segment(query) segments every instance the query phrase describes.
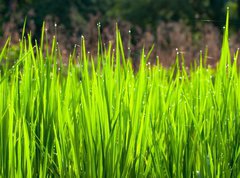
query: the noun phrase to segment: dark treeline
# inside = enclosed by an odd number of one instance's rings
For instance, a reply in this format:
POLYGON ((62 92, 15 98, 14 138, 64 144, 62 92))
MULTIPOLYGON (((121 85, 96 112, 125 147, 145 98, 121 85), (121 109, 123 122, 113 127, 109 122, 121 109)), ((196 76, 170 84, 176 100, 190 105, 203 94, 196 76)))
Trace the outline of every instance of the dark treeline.
POLYGON ((101 22, 102 26, 102 30, 105 35, 102 39, 110 40, 114 35, 114 25, 116 21, 119 22, 120 29, 123 34, 123 40, 126 46, 131 46, 133 51, 140 48, 144 45, 146 47, 150 46, 154 42, 158 51, 154 55, 172 56, 176 54, 170 51, 180 46, 184 51, 189 50, 190 58, 194 57, 195 53, 206 45, 213 51, 212 58, 217 58, 217 52, 220 44, 218 40, 225 22, 226 7, 229 7, 231 14, 230 19, 231 25, 231 29, 236 32, 240 26, 240 0, 234 0, 230 1, 224 0, 136 0, 132 1, 126 0, 0 0, 0 46, 3 42, 4 37, 11 35, 13 40, 18 41, 25 17, 27 17, 27 29, 31 30, 33 37, 39 40, 43 21, 47 22, 48 27, 53 29, 51 33, 56 33, 56 28, 54 32, 54 23, 58 23, 58 40, 64 44, 64 49, 70 49, 73 44, 79 42, 79 38, 82 34, 87 35, 89 50, 94 50, 97 36, 97 23, 101 22), (128 32, 130 28, 132 32, 132 37, 129 45, 128 32))
POLYGON ((229 6, 231 10, 231 19, 234 26, 239 26, 240 16, 240 0, 234 0, 230 1, 224 0, 137 0, 133 1, 125 0, 40 0, 0 0, 0 10, 1 14, 0 21, 1 24, 10 19, 12 14, 17 13, 21 13, 22 16, 28 16, 29 12, 33 12, 32 16, 37 27, 41 26, 47 15, 51 15, 58 19, 60 23, 69 29, 74 28, 72 22, 73 21, 80 23, 88 22, 90 13, 91 15, 101 14, 101 21, 106 21, 109 19, 125 20, 135 25, 138 25, 144 29, 148 26, 156 27, 160 21, 170 21, 172 20, 177 21, 182 20, 189 25, 193 27, 201 20, 208 20, 213 22, 216 26, 221 27, 224 23, 226 5, 229 6))

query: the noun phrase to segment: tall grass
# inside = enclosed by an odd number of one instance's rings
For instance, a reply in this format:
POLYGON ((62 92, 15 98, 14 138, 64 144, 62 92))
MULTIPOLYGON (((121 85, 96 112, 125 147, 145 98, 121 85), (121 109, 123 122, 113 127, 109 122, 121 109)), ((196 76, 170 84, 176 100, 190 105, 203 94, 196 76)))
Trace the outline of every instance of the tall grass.
POLYGON ((102 46, 99 40, 98 55, 94 60, 86 51, 84 37, 81 42, 81 56, 76 57, 75 51, 69 58, 69 63, 66 67, 61 61, 61 57, 55 37, 50 48, 44 39, 44 29, 40 43, 32 44, 31 35, 22 38, 19 44, 20 51, 16 62, 12 65, 3 62, 10 50, 8 41, 0 54, 1 67, 0 84, 0 177, 144 177, 240 177, 240 78, 237 66, 238 50, 231 61, 228 42, 228 12, 227 17, 220 62, 216 69, 208 68, 205 64, 207 54, 199 54, 199 66, 194 66, 188 70, 184 65, 184 56, 178 52, 175 65, 168 69, 162 67, 159 63, 152 65, 148 63, 150 53, 142 52, 139 70, 134 72, 131 61, 125 58, 123 47, 118 29, 116 29, 116 43, 114 51, 111 43, 106 47, 102 46))

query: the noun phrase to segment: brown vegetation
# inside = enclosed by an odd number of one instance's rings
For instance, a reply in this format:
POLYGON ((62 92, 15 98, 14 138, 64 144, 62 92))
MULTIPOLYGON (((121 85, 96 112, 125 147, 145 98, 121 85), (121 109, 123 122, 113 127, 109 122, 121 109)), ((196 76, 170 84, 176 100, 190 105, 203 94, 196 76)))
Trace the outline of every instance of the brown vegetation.
MULTIPOLYGON (((215 65, 219 58, 221 45, 221 33, 215 26, 210 23, 204 23, 196 29, 197 32, 193 33, 189 27, 182 22, 162 22, 157 26, 155 30, 149 27, 144 30, 137 26, 132 26, 129 22, 121 21, 118 24, 122 37, 124 46, 127 54, 136 62, 133 63, 137 66, 142 47, 143 47, 148 51, 154 43, 155 47, 151 57, 151 62, 155 62, 157 55, 164 66, 169 66, 174 62, 176 55, 176 50, 184 55, 187 65, 194 61, 193 60, 198 59, 200 49, 204 52, 207 47, 208 51, 208 64, 215 65)), ((97 27, 100 18, 100 15, 93 16, 92 14, 88 23, 81 26, 78 25, 78 23, 74 24, 74 19, 72 22, 74 27, 71 33, 62 25, 57 23, 58 19, 52 16, 47 16, 45 20, 47 36, 50 40, 55 34, 64 59, 67 59, 69 54, 73 49, 75 44, 80 44, 81 36, 84 35, 86 39, 87 50, 91 52, 92 55, 96 54, 98 36, 97 27)), ((7 37, 11 36, 11 40, 12 44, 18 43, 21 35, 21 30, 22 26, 19 26, 17 22, 21 21, 21 14, 14 14, 8 22, 4 23, 2 31, 4 32, 0 40, 0 45, 2 46, 7 37)), ((114 41, 115 35, 115 21, 110 21, 101 26, 102 40, 107 45, 109 41, 114 41)), ((232 53, 240 46, 239 33, 235 34, 230 37, 230 45, 232 53)), ((34 36, 36 29, 34 21, 30 19, 27 24, 28 33, 30 30, 33 36, 34 36)), ((35 14, 31 13, 30 16, 35 14)))

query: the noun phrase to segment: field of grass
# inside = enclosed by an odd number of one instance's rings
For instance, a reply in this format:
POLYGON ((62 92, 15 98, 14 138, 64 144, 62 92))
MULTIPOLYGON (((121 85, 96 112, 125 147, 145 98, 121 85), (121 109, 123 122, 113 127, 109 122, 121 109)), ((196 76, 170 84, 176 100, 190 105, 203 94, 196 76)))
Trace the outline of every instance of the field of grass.
POLYGON ((134 71, 130 60, 124 57, 123 48, 119 31, 116 29, 116 44, 114 50, 111 44, 103 48, 99 41, 99 55, 94 59, 85 51, 84 38, 81 43, 81 54, 78 58, 74 52, 69 58, 69 65, 64 65, 61 61, 61 56, 55 39, 53 39, 51 49, 48 50, 43 31, 41 43, 33 45, 30 35, 20 41, 18 58, 13 65, 8 65, 6 57, 10 52, 9 43, 1 50, 0 57, 1 70, 0 81, 0 177, 12 178, 19 177, 25 178, 32 177, 158 177, 198 177, 240 177, 240 76, 237 66, 238 50, 232 59, 230 55, 228 41, 228 13, 227 17, 220 61, 216 69, 211 69, 205 65, 207 54, 200 54, 198 64, 194 65, 189 69, 185 67, 182 53, 177 53, 176 64, 167 69, 162 67, 158 62, 153 65, 148 62, 150 52, 142 51, 141 61, 138 71, 134 71))

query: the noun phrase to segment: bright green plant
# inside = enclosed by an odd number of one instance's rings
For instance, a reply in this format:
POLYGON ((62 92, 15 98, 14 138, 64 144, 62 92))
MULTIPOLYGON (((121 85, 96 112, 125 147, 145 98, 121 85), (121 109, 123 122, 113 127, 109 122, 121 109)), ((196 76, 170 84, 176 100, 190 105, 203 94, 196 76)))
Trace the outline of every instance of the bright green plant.
MULTIPOLYGON (((218 67, 214 69, 208 68, 205 64, 207 54, 200 54, 199 65, 188 70, 184 65, 184 58, 181 52, 177 54, 176 64, 168 69, 162 67, 159 63, 152 65, 148 62, 151 51, 147 54, 143 49, 139 70, 133 70, 131 61, 125 57, 120 34, 117 28, 115 47, 110 43, 106 49, 99 40, 98 56, 94 59, 86 53, 84 39, 82 37, 81 48, 81 55, 77 58, 74 52, 69 58, 69 63, 66 67, 61 61, 61 56, 55 38, 53 39, 51 48, 45 41, 43 29, 41 43, 33 45, 31 37, 23 38, 19 44, 19 56, 17 62, 12 65, 4 65, 0 75, 0 177, 128 177, 240 177, 240 79, 237 66, 238 50, 234 56, 235 60, 231 61, 228 42, 228 15, 227 17, 221 57, 218 67), (63 73, 67 70, 67 75, 63 73)), ((7 54, 8 43, 0 54, 0 62, 7 54)))

